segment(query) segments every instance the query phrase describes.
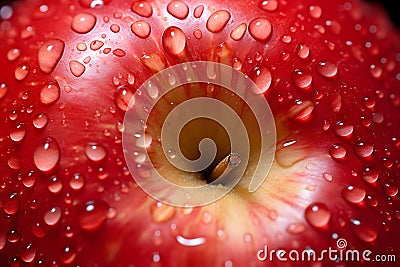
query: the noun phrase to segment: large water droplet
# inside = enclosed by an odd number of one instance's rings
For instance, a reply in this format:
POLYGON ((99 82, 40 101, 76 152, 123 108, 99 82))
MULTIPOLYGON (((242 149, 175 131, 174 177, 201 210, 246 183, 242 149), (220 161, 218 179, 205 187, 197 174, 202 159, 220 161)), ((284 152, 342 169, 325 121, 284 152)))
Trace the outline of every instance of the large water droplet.
POLYGON ((320 18, 322 14, 322 10, 320 6, 312 5, 310 6, 308 11, 309 11, 310 16, 316 19, 320 18))
POLYGON ((14 192, 8 195, 4 194, 3 202, 2 204, 4 212, 10 215, 13 215, 17 213, 19 209, 19 194, 16 192, 14 192))
POLYGON ((321 203, 313 203, 306 208, 305 213, 305 217, 309 224, 315 227, 320 228, 325 227, 328 223, 330 219, 331 215, 330 211, 329 210, 325 204, 321 203))
POLYGON ((143 17, 149 17, 152 15, 153 11, 151 6, 148 2, 144 1, 135 1, 131 6, 131 10, 135 13, 143 17))
POLYGON ((97 143, 93 142, 89 143, 85 146, 85 153, 89 160, 96 163, 100 162, 104 160, 106 156, 106 152, 105 148, 101 145, 97 143))
POLYGON ((246 23, 242 23, 236 27, 231 31, 230 36, 233 40, 238 41, 242 39, 246 31, 247 27, 246 23))
POLYGON ((73 18, 71 26, 74 31, 81 34, 87 33, 91 31, 94 27, 96 23, 96 18, 93 14, 85 12, 83 12, 78 14, 73 18))
POLYGON ((267 67, 263 66, 257 66, 252 70, 252 74, 251 72, 250 76, 254 82, 260 90, 259 94, 260 93, 264 93, 270 88, 272 80, 272 76, 270 71, 267 67))
POLYGON ((329 153, 332 158, 337 159, 339 160, 344 159, 347 154, 347 152, 344 146, 340 144, 333 144, 329 149, 329 153))
POLYGON ((264 18, 257 18, 252 20, 249 24, 249 32, 252 37, 256 40, 262 42, 263 42, 267 41, 271 35, 272 30, 272 26, 268 19, 264 18))
POLYGON ((298 88, 303 89, 308 89, 311 85, 312 81, 312 77, 311 74, 303 70, 299 69, 295 69, 292 73, 291 78, 293 82, 298 88))
POLYGON ((296 47, 296 53, 299 58, 306 59, 310 54, 310 50, 309 46, 308 46, 304 44, 298 44, 296 47))
POLYGON ((22 123, 24 122, 20 123, 12 130, 11 129, 10 136, 11 140, 15 142, 19 142, 23 140, 25 137, 27 130, 27 128, 26 123, 22 123))
POLYGON ((39 143, 34 152, 34 162, 37 168, 42 171, 45 172, 52 172, 55 168, 59 161, 60 157, 60 149, 58 143, 54 138, 48 137, 39 142, 39 143))
POLYGON ((148 37, 150 35, 151 29, 150 25, 146 22, 141 20, 138 20, 131 25, 131 30, 134 34, 140 38, 144 39, 148 37))
POLYGON ((33 121, 32 121, 35 128, 40 129, 42 129, 47 125, 48 121, 48 115, 44 113, 38 113, 33 117, 33 121))
POLYGON ((363 171, 363 179, 368 183, 373 183, 377 181, 379 177, 379 175, 378 171, 377 171, 371 167, 365 167, 363 171))
POLYGON ((231 15, 228 11, 224 10, 219 10, 215 12, 208 18, 206 25, 207 29, 211 32, 216 33, 222 31, 225 27, 229 21, 231 17, 231 15))
POLYGON ((200 5, 195 8, 193 13, 195 18, 200 18, 203 13, 204 9, 204 6, 202 5, 200 5))
POLYGON ((334 131, 338 136, 343 137, 347 137, 351 136, 354 130, 354 129, 353 125, 347 124, 343 122, 340 121, 336 123, 334 127, 334 131))
POLYGON ((184 32, 179 28, 173 26, 168 28, 163 32, 162 37, 162 44, 165 51, 171 54, 175 55, 179 55, 185 49, 186 43, 186 38, 184 32))
POLYGON ((396 186, 392 184, 386 183, 384 186, 384 190, 387 196, 392 197, 396 196, 398 194, 399 188, 396 186))
POLYGON ((151 207, 151 211, 152 217, 153 222, 158 223, 162 223, 170 220, 175 216, 176 212, 176 208, 172 206, 166 205, 160 202, 157 202, 151 207))
POLYGON ((189 12, 189 8, 184 2, 180 1, 171 1, 167 6, 167 11, 173 16, 177 18, 182 20, 186 18, 187 17, 189 12))
POLYGON ((79 77, 85 72, 86 68, 83 64, 75 60, 73 60, 69 62, 69 64, 70 70, 73 75, 77 77, 79 77))
POLYGON ((56 66, 63 54, 65 46, 64 42, 58 39, 51 39, 53 40, 46 41, 40 48, 38 52, 38 61, 40 69, 45 73, 48 74, 52 72, 56 66))
POLYGON ((331 61, 320 61, 316 66, 316 71, 321 75, 328 78, 332 78, 336 76, 338 71, 337 65, 331 61))
POLYGON ((365 158, 369 157, 373 154, 374 150, 374 146, 372 145, 370 145, 360 141, 361 142, 357 142, 354 148, 355 153, 359 156, 365 158))
POLYGON ((85 203, 78 215, 78 221, 79 227, 83 230, 87 232, 93 232, 99 229, 106 221, 108 217, 109 209, 108 204, 101 200, 95 200, 97 201, 92 200, 85 203))
POLYGON ((354 219, 351 219, 351 227, 356 235, 359 239, 365 242, 372 242, 376 240, 378 234, 376 230, 369 226, 364 223, 362 223, 358 220, 354 219))
POLYGON ((52 82, 48 82, 41 90, 40 95, 40 100, 42 104, 46 105, 50 105, 55 103, 60 97, 60 88, 57 82, 55 81, 50 81, 52 82))
POLYGON ((348 185, 341 192, 344 199, 352 203, 359 203, 364 200, 365 196, 366 196, 366 192, 363 188, 350 185, 348 185))
POLYGON ((44 216, 44 220, 46 224, 51 226, 57 224, 59 221, 61 217, 62 213, 60 208, 58 207, 54 207, 52 208, 46 212, 44 216))
POLYGON ((32 243, 28 243, 21 249, 20 253, 19 253, 21 258, 24 262, 28 263, 32 262, 35 258, 36 254, 36 250, 32 243))
POLYGON ((128 85, 121 85, 123 86, 118 87, 114 94, 114 101, 118 108, 122 110, 122 111, 126 111, 128 109, 130 101, 131 101, 134 95, 133 91, 131 89, 128 85))

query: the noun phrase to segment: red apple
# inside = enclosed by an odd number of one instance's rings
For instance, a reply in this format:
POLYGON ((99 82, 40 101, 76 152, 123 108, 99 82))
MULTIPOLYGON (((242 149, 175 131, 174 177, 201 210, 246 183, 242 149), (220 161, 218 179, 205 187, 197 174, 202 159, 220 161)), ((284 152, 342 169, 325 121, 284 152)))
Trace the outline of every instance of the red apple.
MULTIPOLYGON (((379 7, 356 0, 308 1, 293 0, 243 1, 167 1, 79 0, 40 1, 26 0, 1 5, 0 42, 0 122, 0 266, 323 266, 354 266, 368 262, 333 262, 327 256, 323 262, 280 261, 275 255, 273 260, 260 261, 264 249, 286 251, 312 249, 318 252, 326 249, 371 250, 371 260, 378 254, 400 256, 400 203, 398 197, 400 169, 400 34, 379 7), (275 160, 265 182, 252 194, 241 182, 225 197, 208 205, 191 208, 180 208, 161 203, 146 194, 133 179, 125 162, 122 143, 123 121, 130 100, 140 86, 153 75, 170 66, 192 61, 210 61, 222 63, 249 76, 263 92, 275 117, 277 139, 275 160)), ((175 92, 167 100, 182 101, 199 96, 206 96, 245 108, 245 104, 222 89, 199 85, 183 92, 175 92)), ((200 132, 211 127, 205 122, 201 122, 181 138, 186 142, 182 149, 192 151, 200 132)), ((207 183, 207 174, 174 173, 167 165, 165 173, 176 183, 191 178, 200 183, 207 183)), ((170 108, 160 105, 151 116, 154 127, 160 127, 170 108)), ((221 150, 214 165, 226 155, 225 139, 217 137, 221 150)), ((154 156, 160 155, 160 149, 151 147, 154 156)), ((250 130, 258 131, 255 124, 249 123, 250 130)), ((242 113, 242 120, 252 120, 249 116, 242 113)), ((251 141, 253 148, 259 143, 251 141)))

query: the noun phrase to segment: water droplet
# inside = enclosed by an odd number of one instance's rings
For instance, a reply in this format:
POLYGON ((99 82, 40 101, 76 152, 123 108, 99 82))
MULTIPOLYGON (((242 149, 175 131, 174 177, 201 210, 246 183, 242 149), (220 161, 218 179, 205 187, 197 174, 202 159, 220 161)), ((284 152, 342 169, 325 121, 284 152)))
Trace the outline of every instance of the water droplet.
POLYGON ((41 89, 40 94, 40 100, 42 104, 46 105, 50 105, 55 103, 60 97, 60 88, 57 82, 56 81, 52 81, 50 82, 49 82, 41 89))
POLYGON ((329 149, 329 153, 332 158, 339 160, 344 159, 347 154, 347 152, 344 146, 340 144, 333 144, 329 149))
POLYGON ((93 142, 89 143, 85 146, 85 153, 89 160, 90 160, 93 162, 98 163, 102 161, 106 158, 106 152, 105 148, 101 145, 97 143, 93 142))
POLYGON ((320 61, 316 66, 316 71, 321 75, 328 78, 332 78, 336 76, 338 71, 337 65, 331 61, 320 61))
POLYGON ((313 203, 306 208, 305 213, 305 217, 308 223, 314 227, 321 228, 326 226, 330 220, 331 214, 329 210, 325 204, 321 203, 313 203))
POLYGON ((18 67, 15 70, 14 75, 15 73, 15 78, 19 81, 21 81, 25 79, 28 76, 30 69, 28 65, 22 65, 18 67))
POLYGON ((365 242, 372 242, 376 240, 377 236, 378 235, 376 230, 369 226, 365 224, 360 222, 360 221, 355 219, 351 219, 351 227, 356 235, 359 239, 365 242))
POLYGON ((185 49, 186 43, 186 38, 184 32, 179 28, 173 26, 168 28, 163 32, 162 39, 162 44, 165 51, 171 54, 175 55, 179 55, 185 49))
POLYGON ((334 129, 334 131, 338 136, 343 137, 347 137, 351 136, 354 130, 354 129, 353 125, 346 124, 343 122, 339 121, 335 124, 334 129))
POLYGON ((160 202, 156 202, 153 206, 152 204, 151 210, 152 218, 153 222, 157 223, 161 223, 166 222, 170 220, 175 216, 176 212, 176 208, 172 206, 166 205, 160 202))
POLYGON ((56 140, 50 137, 48 137, 39 142, 39 143, 34 152, 34 162, 36 166, 40 171, 45 172, 52 172, 55 168, 59 161, 60 157, 60 149, 58 144, 56 140))
POLYGON ((93 40, 90 44, 90 49, 94 51, 96 51, 100 49, 102 47, 103 47, 104 44, 105 43, 99 40, 93 40))
POLYGON ((204 6, 202 5, 197 6, 194 10, 194 17, 196 18, 200 18, 203 13, 204 10, 204 6))
POLYGON ((330 106, 332 111, 336 113, 337 113, 341 110, 342 104, 342 99, 340 94, 339 93, 335 93, 332 97, 331 99, 330 106))
POLYGON ((153 11, 151 6, 148 2, 144 1, 135 1, 131 6, 131 10, 135 13, 143 17, 149 17, 152 15, 153 11))
POLYGON ((270 71, 267 67, 263 66, 256 66, 252 71, 250 75, 251 78, 260 90, 261 91, 256 93, 264 93, 270 88, 272 80, 272 76, 270 71))
POLYGON ((375 78, 380 78, 383 72, 382 67, 374 65, 375 64, 371 64, 369 69, 370 71, 371 76, 375 78))
POLYGON ((394 185, 386 183, 384 186, 384 190, 387 196, 392 197, 396 196, 398 194, 399 188, 394 185))
POLYGON ((291 43, 292 39, 290 35, 284 35, 281 37, 281 41, 287 44, 291 43))
POLYGON ((152 142, 152 137, 148 134, 140 135, 142 134, 135 134, 136 140, 135 145, 140 148, 146 148, 150 146, 152 142))
POLYGON ((44 220, 46 224, 52 226, 58 223, 61 217, 62 213, 60 208, 58 207, 54 207, 52 208, 46 212, 44 216, 44 220))
POLYGON ((150 82, 149 81, 146 85, 146 90, 149 96, 154 99, 158 97, 159 93, 159 91, 158 87, 154 85, 150 82))
POLYGON ((236 27, 231 31, 230 36, 233 40, 238 41, 242 39, 246 31, 247 27, 246 23, 242 23, 236 27))
POLYGON ((70 265, 75 259, 77 254, 75 250, 72 248, 68 246, 66 248, 65 246, 63 253, 61 257, 62 262, 67 265, 70 265))
POLYGON ((118 33, 120 30, 120 26, 117 24, 113 24, 110 26, 110 30, 114 33, 118 33))
POLYGON ((260 8, 266 11, 275 11, 277 9, 278 5, 278 1, 276 0, 263 0, 265 1, 261 1, 259 5, 260 8))
POLYGON ((149 36, 151 32, 151 28, 149 24, 147 22, 141 20, 134 22, 131 26, 131 30, 134 34, 140 38, 144 39, 148 37, 149 36))
POLYGON ((1 83, 0 86, 0 100, 7 94, 8 90, 8 88, 6 84, 5 83, 1 83))
POLYGON ((251 21, 249 25, 249 32, 252 37, 256 40, 262 42, 266 42, 269 38, 271 36, 272 30, 272 26, 270 22, 265 18, 256 18, 251 21))
POLYGON ((379 175, 378 171, 377 171, 371 167, 365 167, 363 171, 363 179, 368 183, 373 183, 377 181, 379 177, 379 175))
POLYGON ((64 42, 58 39, 51 39, 53 40, 49 40, 42 44, 38 52, 38 60, 39 66, 42 72, 49 74, 53 71, 63 54, 65 46, 64 42))
POLYGON ((298 44, 295 51, 297 55, 299 58, 306 59, 310 54, 310 50, 309 46, 308 46, 304 44, 298 44))
POLYGON ((20 56, 21 52, 21 50, 17 48, 12 48, 14 49, 10 49, 7 53, 7 59, 12 62, 13 61, 14 61, 20 56))
POLYGON ((194 35, 196 39, 201 39, 202 35, 202 31, 200 29, 196 29, 193 31, 193 35, 194 35))
POLYGON ((62 180, 55 176, 52 176, 49 181, 48 188, 50 192, 56 194, 60 192, 62 190, 63 184, 62 185, 62 180))
POLYGON ((43 113, 37 113, 33 118, 33 123, 34 127, 38 129, 42 129, 46 126, 48 122, 48 118, 47 114, 43 113))
POLYGON ((96 17, 92 14, 85 12, 83 12, 78 14, 73 18, 71 26, 74 31, 81 34, 87 33, 91 31, 94 27, 96 23, 96 17))
POLYGON ((320 18, 322 14, 322 10, 320 6, 311 5, 309 8, 308 13, 309 11, 310 16, 316 19, 320 18))
POLYGON ((22 123, 17 124, 17 126, 10 132, 10 136, 11 140, 15 142, 19 142, 23 140, 25 137, 27 130, 27 128, 26 123, 20 122, 22 123))
POLYGON ((331 182, 333 181, 333 176, 332 175, 328 173, 324 173, 323 176, 326 181, 331 182))
POLYGON ((293 224, 289 224, 287 228, 287 232, 291 234, 298 234, 304 232, 306 228, 304 224, 302 223, 291 223, 293 224))
POLYGON ((81 42, 79 42, 76 46, 77 50, 80 51, 86 51, 87 49, 87 45, 85 43, 81 42))
POLYGON ((75 60, 73 60, 69 62, 69 67, 71 72, 75 77, 79 77, 85 72, 86 68, 83 64, 75 60))
POLYGON ((232 65, 232 67, 236 70, 240 71, 242 67, 242 65, 243 65, 241 60, 239 58, 235 57, 233 60, 232 65))
POLYGON ((107 203, 101 200, 92 200, 85 203, 78 215, 78 221, 79 227, 83 230, 87 232, 93 232, 97 230, 102 227, 108 218, 108 214, 110 208, 107 203))
POLYGON ((75 173, 71 178, 69 182, 69 186, 74 190, 78 191, 82 189, 84 187, 85 183, 85 177, 79 173, 75 173))
POLYGON ((10 215, 13 215, 17 213, 19 209, 19 194, 16 192, 14 192, 8 195, 4 194, 3 202, 2 204, 4 212, 10 215))
POLYGON ((373 145, 365 144, 366 143, 359 141, 361 142, 357 142, 354 149, 356 154, 361 157, 366 158, 370 156, 371 156, 374 151, 374 147, 373 145))
POLYGON ((128 109, 130 101, 131 101, 134 95, 134 94, 130 87, 126 85, 121 85, 123 86, 118 87, 114 94, 114 101, 118 108, 122 110, 122 111, 126 111, 128 109))
POLYGON ((363 188, 350 185, 348 185, 343 189, 341 193, 343 198, 351 203, 359 203, 364 200, 365 196, 366 196, 366 192, 363 188))
POLYGON ((166 64, 164 58, 163 58, 158 55, 153 53, 154 54, 146 54, 141 57, 141 61, 145 66, 151 70, 156 73, 166 68, 166 64))
POLYGON ((21 237, 19 232, 15 229, 10 229, 7 233, 7 240, 12 243, 15 243, 19 241, 21 237))
POLYGON ((29 263, 33 261, 36 255, 36 250, 32 243, 27 243, 22 249, 19 254, 21 258, 24 262, 29 263))
POLYGON ((41 238, 45 236, 45 232, 43 228, 40 223, 34 223, 32 227, 32 231, 33 235, 39 238, 41 238))
POLYGON ((123 50, 118 48, 118 49, 113 50, 113 54, 118 57, 124 57, 126 54, 127 53, 123 50))
POLYGON ((211 32, 213 33, 217 33, 223 30, 229 21, 231 17, 231 15, 228 11, 224 10, 219 10, 211 14, 211 15, 208 19, 206 25, 207 29, 211 32))
POLYGON ((167 5, 167 9, 168 13, 169 13, 176 18, 183 20, 184 19, 188 16, 189 10, 189 8, 184 2, 180 1, 172 1, 167 5))
POLYGON ((298 88, 303 89, 308 89, 311 85, 312 81, 312 77, 311 74, 303 70, 299 69, 295 69, 292 73, 291 78, 294 83, 298 88))

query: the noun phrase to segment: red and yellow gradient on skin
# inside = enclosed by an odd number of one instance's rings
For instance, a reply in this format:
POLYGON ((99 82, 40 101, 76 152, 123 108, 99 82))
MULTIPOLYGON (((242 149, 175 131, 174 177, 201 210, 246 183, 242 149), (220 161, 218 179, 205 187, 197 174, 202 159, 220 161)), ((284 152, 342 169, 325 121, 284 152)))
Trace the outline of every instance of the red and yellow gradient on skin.
POLYGON ((356 249, 371 249, 374 253, 399 254, 399 222, 398 180, 400 155, 399 96, 399 35, 382 13, 357 1, 273 1, 269 4, 247 1, 185 2, 189 10, 187 17, 181 19, 167 12, 168 1, 148 1, 152 14, 131 11, 132 1, 104 1, 104 8, 89 8, 91 1, 30 2, 15 4, 14 16, 0 28, 0 51, 0 66, 8 66, 0 72, 1 94, 0 164, 1 186, 0 263, 29 261, 34 250, 33 266, 42 260, 46 265, 117 266, 308 266, 309 263, 258 262, 256 253, 266 244, 271 248, 325 249, 336 244, 336 236, 344 238, 356 249), (187 209, 159 205, 135 184, 124 163, 121 141, 122 122, 128 96, 155 72, 178 63, 195 60, 210 60, 227 64, 247 74, 266 90, 265 95, 275 116, 279 141, 274 165, 264 184, 256 193, 250 194, 240 186, 220 201, 204 207, 187 209), (52 173, 42 173, 35 167, 34 151, 45 137, 53 137, 60 146, 60 157, 52 173), (49 74, 44 73, 38 61, 38 52, 45 42, 53 39, 62 40, 65 44, 62 56, 49 74), (95 26, 87 33, 78 33, 71 28, 72 19, 82 11, 96 16, 95 26), (207 20, 218 10, 229 10, 230 18, 218 32, 207 29, 207 20), (54 81, 59 84, 60 96, 48 105, 42 104, 40 92, 47 83, 54 81), (251 21, 258 18, 267 19, 272 26, 270 36, 264 40, 259 38, 260 32, 250 32, 251 21), (148 37, 140 38, 132 32, 132 25, 140 19, 152 27, 148 37), (98 162, 89 156, 85 147, 94 141, 107 152, 98 162), (181 29, 185 37, 176 29, 176 43, 172 46, 162 42, 164 30, 172 26, 181 29), (10 134, 20 122, 27 122, 27 131, 21 142, 12 141, 10 134), (350 185, 366 193, 360 201, 351 202, 345 189, 350 185), (47 225, 45 215, 56 206, 63 212, 55 225, 47 225), (89 218, 84 204, 94 200, 97 213, 90 220, 94 223, 82 225, 82 218, 89 218), (35 116, 41 112, 49 116, 48 124, 41 130, 31 124, 35 116), (78 190, 71 187, 70 178, 77 173, 84 175, 84 186, 78 190), (24 175, 32 169, 37 177, 33 186, 26 186, 24 175), (360 152, 360 143, 373 145, 374 151, 370 157, 360 152), (17 208, 12 210, 9 199, 17 191, 17 208), (230 33, 245 22, 248 30, 239 38, 240 29, 230 33), (54 176, 61 182, 61 190, 53 189, 54 176), (375 183, 365 177, 373 177, 371 169, 379 173, 375 183), (185 246, 189 239, 194 239, 195 247, 185 246), (311 212, 313 207, 319 207, 320 212, 311 212))

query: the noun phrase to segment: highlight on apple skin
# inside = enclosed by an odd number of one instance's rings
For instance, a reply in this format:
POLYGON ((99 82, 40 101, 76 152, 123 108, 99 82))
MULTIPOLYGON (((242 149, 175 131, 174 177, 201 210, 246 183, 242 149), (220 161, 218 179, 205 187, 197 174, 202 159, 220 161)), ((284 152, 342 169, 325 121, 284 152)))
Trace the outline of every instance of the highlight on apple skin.
POLYGON ((357 0, 259 0, 255 1, 135 0, 21 0, 0 3, 0 266, 172 266, 397 266, 400 255, 400 203, 399 199, 400 153, 400 34, 380 5, 357 0))

